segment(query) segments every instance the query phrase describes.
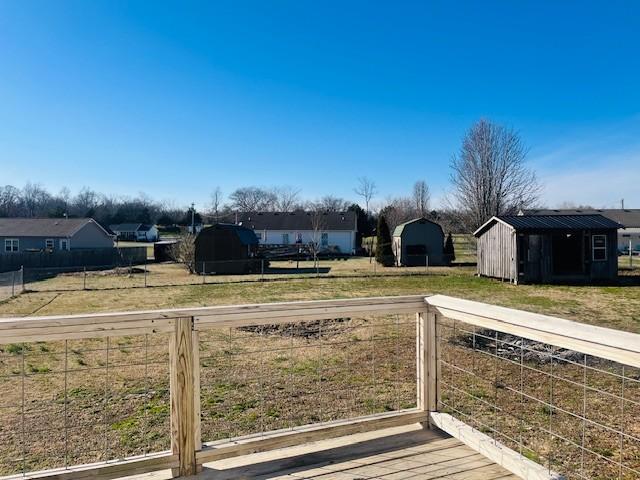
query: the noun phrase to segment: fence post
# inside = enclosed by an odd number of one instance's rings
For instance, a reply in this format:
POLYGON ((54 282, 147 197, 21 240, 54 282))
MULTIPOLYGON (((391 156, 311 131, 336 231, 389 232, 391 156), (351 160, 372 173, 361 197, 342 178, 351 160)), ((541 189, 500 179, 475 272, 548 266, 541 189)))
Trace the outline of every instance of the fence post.
POLYGON ((145 255, 144 268, 144 286, 146 289, 147 285, 147 258, 145 255))
POLYGON ((416 317, 417 373, 417 403, 420 410, 424 411, 427 417, 422 425, 431 427, 430 412, 434 412, 438 410, 440 400, 438 374, 439 365, 438 358, 437 323, 437 315, 432 308, 428 308, 426 313, 422 312, 418 313, 416 317))
POLYGON ((83 290, 86 290, 86 278, 87 274, 86 270, 86 266, 84 266, 83 269, 83 290))
POLYGON ((12 297, 15 296, 15 271, 12 271, 12 293, 11 295, 12 297))
POLYGON ((194 330, 193 317, 175 318, 175 326, 174 333, 170 339, 169 353, 170 371, 170 389, 171 407, 170 411, 171 427, 171 449, 173 454, 178 456, 178 467, 172 470, 173 476, 185 476, 194 475, 198 470, 195 451, 201 448, 200 431, 200 386, 199 371, 198 334, 194 330))
POLYGON ((24 287, 25 283, 24 276, 24 267, 22 264, 20 269, 21 275, 20 277, 21 281, 21 288, 20 293, 23 293, 25 289, 24 287))
POLYGON ((202 263, 202 273, 203 279, 202 283, 205 284, 206 282, 206 264, 204 260, 202 263))
POLYGON ((261 259, 261 281, 264 281, 264 259, 261 259))

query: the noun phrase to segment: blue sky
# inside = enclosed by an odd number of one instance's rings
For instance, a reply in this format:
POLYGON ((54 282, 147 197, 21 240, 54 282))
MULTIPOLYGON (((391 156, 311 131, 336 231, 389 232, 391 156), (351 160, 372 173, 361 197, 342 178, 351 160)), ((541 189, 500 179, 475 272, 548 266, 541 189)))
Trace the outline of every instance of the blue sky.
POLYGON ((482 116, 518 129, 530 149, 529 160, 545 184, 544 201, 552 207, 564 201, 615 207, 623 196, 628 206, 640 207, 640 4, 636 2, 370 2, 258 1, 254 2, 0 1, 0 185, 39 182, 55 191, 66 185, 74 191, 86 185, 104 192, 133 196, 141 191, 182 204, 194 201, 203 207, 216 184, 226 193, 241 185, 289 185, 301 189, 305 199, 330 194, 355 199, 353 188, 359 176, 367 175, 379 185, 378 200, 408 193, 415 179, 426 179, 437 202, 448 189, 449 161, 467 127, 482 116))

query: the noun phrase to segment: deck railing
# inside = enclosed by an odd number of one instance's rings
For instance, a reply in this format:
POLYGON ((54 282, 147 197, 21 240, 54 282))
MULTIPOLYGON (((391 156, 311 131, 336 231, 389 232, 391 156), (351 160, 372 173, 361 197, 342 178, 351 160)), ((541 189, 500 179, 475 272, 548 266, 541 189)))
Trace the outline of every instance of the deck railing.
POLYGON ((419 422, 440 427, 523 478, 552 478, 558 472, 573 478, 638 478, 640 439, 640 336, 544 316, 436 295, 370 298, 6 319, 0 322, 0 475, 58 478, 113 478, 171 467, 175 475, 194 474, 204 462, 358 432, 419 422))

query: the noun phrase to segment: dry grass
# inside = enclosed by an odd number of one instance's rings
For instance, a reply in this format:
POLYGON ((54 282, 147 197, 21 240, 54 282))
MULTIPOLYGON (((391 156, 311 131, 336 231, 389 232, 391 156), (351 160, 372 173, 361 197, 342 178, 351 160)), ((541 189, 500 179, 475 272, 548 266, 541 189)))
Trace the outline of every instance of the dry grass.
MULTIPOLYGON (((396 327, 375 324, 383 320, 366 318, 322 325, 307 326, 304 335, 281 332, 271 333, 242 330, 212 331, 203 334, 201 351, 203 423, 204 441, 411 406, 415 400, 415 330, 410 326, 399 336, 396 327)), ((166 337, 154 336, 110 340, 110 374, 106 376, 106 341, 69 341, 65 355, 64 342, 30 344, 24 354, 20 345, 1 347, 0 364, 4 396, 0 401, 0 468, 6 472, 114 458, 168 448, 168 382, 166 337), (18 440, 24 424, 28 430, 46 428, 48 432, 34 432, 23 446, 18 440), (65 420, 68 433, 67 458, 56 456, 64 442, 65 420), (22 372, 25 376, 25 424, 22 420, 22 372), (63 373, 65 363, 72 371, 65 394, 63 373), (23 447, 29 454, 23 464, 12 464, 10 459, 22 457, 23 447), (103 402, 108 391, 108 406, 103 402)), ((425 293, 442 293, 640 333, 640 286, 518 286, 473 276, 474 268, 434 268, 430 275, 324 278, 306 278, 268 282, 230 283, 166 287, 28 293, 0 304, 0 315, 56 314, 208 305, 425 293)), ((499 382, 495 383, 495 367, 472 359, 471 353, 454 342, 454 359, 481 376, 477 379, 455 377, 465 388, 472 385, 477 398, 462 396, 454 400, 462 412, 473 413, 478 428, 495 428, 504 435, 521 435, 526 455, 544 462, 551 451, 568 453, 553 460, 569 468, 576 454, 574 446, 549 442, 548 435, 540 435, 536 429, 551 417, 553 428, 562 428, 563 436, 576 434, 576 424, 560 412, 549 412, 539 400, 525 403, 496 385, 515 385, 521 375, 506 361, 499 362, 499 382), (494 421, 494 411, 477 399, 495 401, 514 415, 526 412, 524 425, 507 420, 494 421)), ((588 399, 597 420, 620 423, 619 406, 604 398, 588 399)), ((554 385, 555 397, 567 407, 582 406, 583 392, 559 381, 554 385)), ((618 459, 613 438, 592 430, 588 435, 602 456, 618 459)), ((533 397, 545 401, 549 384, 534 375, 526 379, 533 397)), ((638 435, 639 412, 627 407, 625 430, 638 435)), ((605 374, 596 384, 611 391, 619 387, 614 377, 605 374)), ((626 447, 624 462, 637 462, 639 449, 632 445, 626 447)), ((577 375, 569 365, 556 365, 556 375, 577 375)), ((586 459, 592 478, 611 478, 594 474, 596 462, 586 459)), ((358 268, 351 262, 336 262, 336 269, 358 268)), ((157 274, 172 277, 171 268, 157 274)))
POLYGON ((483 337, 481 333, 492 338, 496 332, 474 331, 472 327, 459 322, 446 322, 442 329, 443 387, 443 409, 533 460, 546 465, 570 479, 603 479, 607 478, 636 479, 640 469, 640 370, 615 363, 575 354, 570 358, 552 354, 552 346, 537 346, 550 352, 538 359, 523 359, 528 350, 520 348, 521 342, 499 336, 497 342, 483 337))
MULTIPOLYGON (((386 316, 316 322, 291 329, 281 327, 270 332, 232 329, 203 331, 200 345, 202 424, 203 440, 207 441, 318 422, 415 407, 415 324, 412 316, 386 316)), ((6 346, 0 354, 0 386, 6 394, 0 400, 0 475, 121 458, 169 449, 168 339, 165 334, 144 336, 6 346)))

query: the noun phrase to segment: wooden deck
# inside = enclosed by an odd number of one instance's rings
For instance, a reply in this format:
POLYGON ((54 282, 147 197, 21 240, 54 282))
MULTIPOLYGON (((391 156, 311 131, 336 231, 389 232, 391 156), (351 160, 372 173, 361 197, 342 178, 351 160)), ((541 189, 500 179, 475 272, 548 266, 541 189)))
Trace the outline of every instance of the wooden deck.
MULTIPOLYGON (((418 480, 444 479, 471 480, 514 480, 518 478, 466 446, 459 441, 438 430, 424 430, 419 424, 352 435, 263 453, 258 453, 205 464, 201 473, 192 478, 200 480, 262 479, 295 480, 307 479, 330 480, 384 479, 389 480, 411 479, 418 480)), ((128 478, 139 480, 163 480, 171 478, 170 470, 128 478)))

